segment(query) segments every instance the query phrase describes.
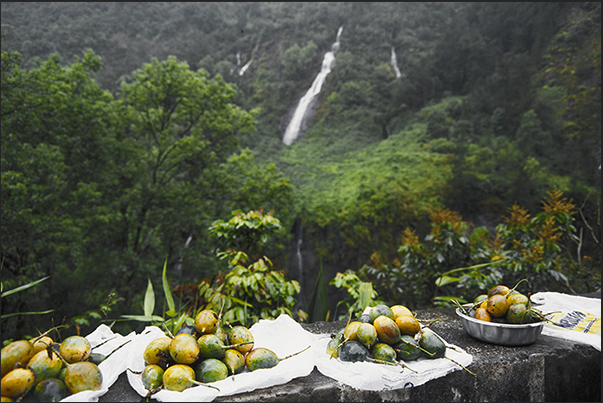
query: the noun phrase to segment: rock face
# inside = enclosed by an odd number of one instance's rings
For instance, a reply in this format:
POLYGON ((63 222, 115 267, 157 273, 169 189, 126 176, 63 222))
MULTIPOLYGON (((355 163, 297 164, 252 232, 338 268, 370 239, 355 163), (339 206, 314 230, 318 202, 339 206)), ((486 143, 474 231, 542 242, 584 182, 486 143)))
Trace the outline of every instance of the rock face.
MULTIPOLYGON (((460 370, 413 388, 374 392, 355 389, 324 376, 316 369, 308 376, 295 379, 286 384, 236 395, 216 398, 216 402, 297 402, 308 401, 317 402, 412 401, 446 402, 455 401, 532 401, 601 401, 601 352, 589 345, 575 343, 543 335, 534 344, 520 347, 507 347, 485 343, 472 338, 465 333, 452 307, 416 311, 416 316, 422 320, 436 320, 430 327, 448 341, 460 347, 473 356, 473 363, 468 367, 476 376, 460 370)), ((129 386, 125 372, 105 395, 100 398, 101 402, 116 401, 137 402, 143 399, 129 386)), ((343 321, 335 322, 319 322, 302 325, 307 331, 318 334, 331 334, 346 325, 343 321)))

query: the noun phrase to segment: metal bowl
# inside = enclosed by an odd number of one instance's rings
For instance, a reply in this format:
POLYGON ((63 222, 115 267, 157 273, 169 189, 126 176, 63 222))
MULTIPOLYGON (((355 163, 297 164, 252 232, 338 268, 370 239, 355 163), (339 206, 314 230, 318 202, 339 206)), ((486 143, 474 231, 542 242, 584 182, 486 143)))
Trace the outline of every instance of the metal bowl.
POLYGON ((487 342, 500 345, 515 346, 528 345, 534 343, 542 332, 545 321, 525 324, 512 324, 489 322, 479 320, 464 314, 460 308, 456 308, 456 312, 460 319, 464 330, 472 337, 487 342))

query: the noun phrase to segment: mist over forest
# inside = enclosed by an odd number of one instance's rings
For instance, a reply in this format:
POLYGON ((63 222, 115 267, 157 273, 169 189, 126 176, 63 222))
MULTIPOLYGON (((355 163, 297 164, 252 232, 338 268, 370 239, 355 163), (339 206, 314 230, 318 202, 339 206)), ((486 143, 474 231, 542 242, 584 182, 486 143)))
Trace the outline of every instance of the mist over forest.
POLYGON ((216 253, 236 246, 251 256, 265 256, 285 280, 275 280, 280 303, 306 313, 305 320, 335 319, 344 312, 350 284, 343 280, 368 282, 384 302, 408 304, 414 308, 435 306, 437 293, 468 297, 480 285, 529 277, 532 289, 582 293, 600 290, 601 106, 601 6, 599 2, 299 3, 131 2, 2 2, 2 282, 4 291, 49 276, 33 289, 2 298, 3 340, 22 328, 31 333, 63 320, 74 321, 84 328, 140 311, 149 279, 160 298, 162 268, 183 302, 199 309, 200 283, 216 290, 232 267, 216 253), (219 220, 230 221, 234 212, 260 212, 250 219, 276 217, 255 226, 244 240, 209 228, 219 220), (440 289, 434 282, 444 271, 497 260, 506 261, 487 272, 440 289), (318 90, 307 101, 305 114, 294 115, 311 88, 318 90), (288 141, 284 134, 296 118, 300 127, 288 141), (16 312, 39 312, 54 309, 53 314, 6 316, 16 312), (300 293, 283 286, 297 280, 300 293))

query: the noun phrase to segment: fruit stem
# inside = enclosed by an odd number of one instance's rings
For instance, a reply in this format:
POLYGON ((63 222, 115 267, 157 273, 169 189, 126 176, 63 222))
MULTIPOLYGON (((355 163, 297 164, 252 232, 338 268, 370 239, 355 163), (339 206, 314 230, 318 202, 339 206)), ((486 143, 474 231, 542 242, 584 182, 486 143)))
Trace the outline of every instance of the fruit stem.
POLYGON ((116 348, 110 353, 101 360, 99 364, 106 360, 107 359, 114 353, 125 345, 132 341, 133 340, 129 340, 124 343, 116 348))
POLYGON ((191 382, 197 385, 200 385, 215 389, 219 391, 220 391, 219 388, 215 387, 216 386, 209 385, 205 383, 194 380, 191 380, 191 382))
POLYGON ((114 337, 108 339, 99 344, 94 346, 95 347, 91 347, 91 351, 92 350, 103 345, 108 342, 116 338, 118 336, 114 336, 114 337))
POLYGON ((279 359, 279 362, 292 357, 302 353, 310 348, 311 347, 310 345, 300 351, 279 359))
POLYGON ((420 350, 424 352, 430 356, 436 355, 434 354, 436 353, 432 353, 426 350, 419 346, 413 344, 403 339, 401 339, 399 340, 403 342, 406 344, 419 349, 420 350))
POLYGON ((445 358, 460 366, 460 367, 466 371, 470 374, 474 376, 476 376, 476 374, 471 371, 461 364, 454 360, 446 356, 443 357, 445 358))
POLYGON ((519 280, 513 288, 506 294, 506 298, 508 298, 511 294, 517 287, 520 283, 524 281, 529 282, 526 278, 519 280))

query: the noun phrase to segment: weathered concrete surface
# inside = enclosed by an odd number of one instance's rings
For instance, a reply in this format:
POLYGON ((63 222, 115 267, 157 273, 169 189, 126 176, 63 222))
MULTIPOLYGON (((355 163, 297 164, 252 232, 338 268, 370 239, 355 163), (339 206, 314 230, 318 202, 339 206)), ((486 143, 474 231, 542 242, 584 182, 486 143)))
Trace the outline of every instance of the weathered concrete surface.
MULTIPOLYGON (((464 332, 460 321, 452 308, 439 309, 417 310, 417 318, 427 320, 441 319, 432 324, 431 328, 449 342, 457 345, 473 356, 473 361, 469 368, 476 376, 460 370, 413 388, 379 392, 358 390, 324 376, 316 369, 308 376, 295 379, 286 384, 236 395, 217 398, 214 402, 362 402, 407 401, 452 402, 457 401, 522 402, 557 401, 601 402, 601 353, 590 345, 570 342, 542 335, 533 345, 518 347, 508 347, 489 344, 473 339, 464 332)), ((126 375, 122 374, 109 392, 100 398, 100 402, 117 401, 144 401, 141 397, 129 387, 126 375)), ((302 326, 308 331, 319 334, 335 332, 343 326, 343 322, 319 322, 302 326)))

